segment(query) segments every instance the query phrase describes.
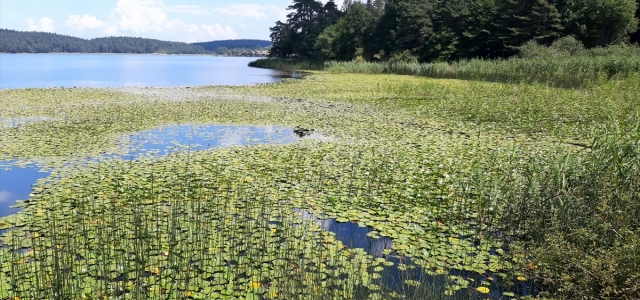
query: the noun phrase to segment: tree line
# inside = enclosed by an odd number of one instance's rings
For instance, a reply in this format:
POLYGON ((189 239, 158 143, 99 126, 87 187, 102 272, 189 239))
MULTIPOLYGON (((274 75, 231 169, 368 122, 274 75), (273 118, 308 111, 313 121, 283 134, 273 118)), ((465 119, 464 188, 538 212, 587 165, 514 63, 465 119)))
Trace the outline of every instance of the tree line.
POLYGON ((270 29, 273 46, 269 56, 281 58, 302 58, 322 61, 362 59, 372 61, 383 61, 393 57, 424 62, 439 61, 450 61, 473 58, 505 58, 517 54, 521 46, 532 42, 547 46, 564 37, 574 37, 587 48, 604 47, 612 44, 640 42, 640 33, 638 26, 640 0, 368 0, 364 2, 353 0, 345 0, 340 10, 333 0, 324 3, 314 0, 293 0, 286 21, 279 21, 270 29))
POLYGON ((243 55, 254 56, 264 52, 266 45, 271 45, 269 41, 253 40, 231 40, 189 44, 180 42, 171 42, 151 39, 132 37, 111 37, 97 38, 89 40, 70 36, 43 32, 27 32, 4 29, 0 29, 0 52, 5 53, 138 53, 189 54, 213 54, 239 56, 243 55))

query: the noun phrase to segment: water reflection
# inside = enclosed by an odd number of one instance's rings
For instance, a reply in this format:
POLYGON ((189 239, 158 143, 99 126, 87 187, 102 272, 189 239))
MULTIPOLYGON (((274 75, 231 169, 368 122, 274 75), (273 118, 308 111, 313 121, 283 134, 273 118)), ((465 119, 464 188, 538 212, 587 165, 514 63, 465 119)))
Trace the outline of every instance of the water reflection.
MULTIPOLYGON (((24 167, 19 167, 13 166, 0 169, 0 217, 17 213, 20 209, 8 207, 15 204, 16 200, 26 200, 30 198, 29 194, 31 193, 33 184, 39 179, 44 178, 50 174, 47 172, 41 171, 41 168, 33 165, 29 165, 24 167)), ((8 162, 2 162, 1 165, 10 165, 14 163, 10 161, 8 162)))
POLYGON ((310 74, 311 73, 296 71, 278 71, 278 73, 271 75, 275 78, 288 79, 288 78, 295 79, 302 79, 306 76, 310 74))
POLYGON ((479 296, 475 292, 476 288, 482 286, 482 282, 489 282, 490 293, 482 296, 486 299, 512 299, 503 293, 510 292, 520 296, 533 295, 537 294, 537 289, 533 283, 516 281, 512 288, 505 288, 500 285, 501 278, 493 274, 479 274, 465 271, 453 270, 443 276, 432 276, 406 256, 400 255, 392 249, 392 239, 387 237, 373 238, 367 235, 373 228, 359 226, 357 222, 350 222, 340 223, 333 219, 319 219, 307 210, 295 208, 295 212, 300 213, 303 220, 311 220, 319 224, 324 230, 332 232, 336 235, 336 239, 342 242, 346 248, 352 249, 360 248, 375 258, 383 258, 394 264, 385 267, 380 274, 382 286, 385 291, 398 293, 408 299, 418 299, 425 293, 425 289, 429 289, 431 294, 441 294, 445 292, 449 274, 472 280, 470 286, 466 289, 462 289, 453 294, 449 299, 467 299, 473 295, 479 296), (418 287, 408 284, 407 280, 421 283, 418 287))
MULTIPOLYGON (((100 159, 110 159, 117 158, 127 160, 131 160, 144 156, 155 156, 171 154, 177 151, 199 151, 213 148, 235 146, 245 146, 263 144, 283 144, 292 143, 300 140, 291 128, 278 126, 218 125, 200 125, 185 124, 179 125, 164 126, 160 128, 134 133, 124 137, 118 142, 119 146, 126 151, 124 155, 106 155, 100 159)), ((28 200, 33 186, 38 179, 48 176, 49 172, 42 171, 40 167, 34 164, 18 167, 12 166, 16 161, 0 161, 0 165, 12 167, 0 169, 0 217, 14 214, 21 209, 8 207, 14 205, 16 200, 28 200)))
POLYGON ((392 241, 389 237, 383 237, 376 239, 366 236, 374 229, 370 227, 361 227, 356 223, 352 222, 342 223, 337 222, 335 219, 320 219, 318 218, 308 211, 303 209, 295 209, 295 211, 302 214, 303 220, 312 220, 320 225, 324 230, 334 232, 338 240, 339 240, 348 248, 359 248, 364 249, 366 253, 376 258, 383 257, 385 249, 391 249, 392 241))
POLYGON ((207 55, 156 55, 134 54, 0 54, 0 88, 72 87, 114 87, 137 86, 194 86, 217 85, 246 85, 277 82, 284 78, 303 76, 299 73, 289 74, 273 70, 248 67, 249 63, 259 58, 252 57, 219 57, 207 55))
POLYGON ((121 158, 130 160, 143 155, 166 155, 178 151, 200 151, 215 148, 235 146, 246 146, 262 144, 285 144, 299 141, 291 128, 276 126, 217 125, 216 125, 173 125, 135 133, 121 139, 120 144, 124 149, 128 149, 128 153, 121 158))

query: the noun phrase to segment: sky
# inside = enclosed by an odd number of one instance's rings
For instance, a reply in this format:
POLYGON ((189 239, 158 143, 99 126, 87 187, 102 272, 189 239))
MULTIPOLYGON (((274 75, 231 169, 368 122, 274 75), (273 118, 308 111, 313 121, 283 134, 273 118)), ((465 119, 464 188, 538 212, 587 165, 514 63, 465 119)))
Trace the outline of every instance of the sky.
POLYGON ((0 0, 0 28, 24 31, 43 31, 85 38, 112 36, 130 36, 192 43, 228 39, 258 39, 269 40, 269 29, 278 20, 284 21, 288 12, 286 8, 292 0, 243 0, 233 1, 211 0, 0 0))

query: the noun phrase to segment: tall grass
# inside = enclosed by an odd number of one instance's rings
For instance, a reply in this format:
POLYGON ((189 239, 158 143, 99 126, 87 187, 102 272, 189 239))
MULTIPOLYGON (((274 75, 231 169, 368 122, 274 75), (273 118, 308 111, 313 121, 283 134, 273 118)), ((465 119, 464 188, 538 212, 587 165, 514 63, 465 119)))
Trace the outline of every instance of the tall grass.
POLYGON ((570 299, 637 299, 640 294, 640 221, 637 217, 640 213, 640 124, 636 118, 627 124, 610 123, 594 137, 591 151, 561 156, 553 165, 542 163, 534 156, 516 176, 510 169, 500 179, 502 200, 505 210, 501 222, 511 238, 523 243, 530 254, 529 268, 538 274, 537 281, 541 283, 549 296, 570 299))
MULTIPOLYGON (((120 122, 123 131, 165 120, 195 120, 271 122, 305 126, 334 137, 352 138, 347 145, 335 141, 286 146, 264 146, 124 162, 108 162, 57 173, 61 176, 38 185, 24 212, 0 224, 11 231, 0 233, 0 298, 43 299, 177 299, 231 297, 250 299, 358 299, 362 294, 374 299, 437 299, 488 297, 473 285, 451 296, 441 281, 455 285, 461 281, 449 268, 477 274, 473 283, 494 288, 496 276, 505 271, 499 282, 517 287, 534 278, 548 297, 640 299, 639 204, 640 203, 640 133, 636 73, 632 77, 587 90, 569 90, 538 86, 438 80, 400 76, 320 75, 318 80, 242 88, 248 95, 283 96, 296 100, 253 102, 222 106, 220 101, 201 102, 172 101, 172 105, 152 101, 89 110, 73 103, 77 120, 94 120, 84 140, 37 125, 35 134, 20 128, 25 137, 60 136, 79 143, 101 145, 95 134, 106 135, 120 122), (392 237, 398 252, 425 266, 418 280, 409 272, 399 274, 400 291, 389 290, 382 279, 372 276, 381 264, 355 249, 346 249, 334 236, 294 213, 300 207, 369 226, 392 237), (513 132, 541 133, 555 137, 566 131, 581 137, 602 126, 586 149, 554 152, 547 140, 519 142, 513 132), (412 290, 404 285, 406 279, 420 281, 412 290), (437 116, 449 123, 426 123, 437 116), (470 121, 491 126, 459 124, 470 121), (500 133, 483 132, 487 127, 500 133)), ((22 145, 17 134, 6 147, 23 155, 46 156, 22 145)), ((45 99, 75 99, 54 96, 63 91, 43 91, 30 98, 41 105, 45 99)), ((45 148, 53 142, 38 142, 40 152, 45 148)), ((369 72, 362 62, 360 74, 369 72)), ((372 68, 382 68, 386 64, 371 64, 372 68)), ((71 127, 75 133, 86 127, 71 127)))
POLYGON ((513 58, 506 60, 490 60, 474 59, 448 63, 375 62, 362 62, 358 61, 342 62, 330 61, 323 64, 308 61, 296 60, 265 59, 254 62, 249 66, 265 68, 282 69, 322 70, 334 73, 394 74, 432 77, 439 78, 490 81, 512 83, 535 83, 561 87, 581 87, 600 84, 612 79, 625 79, 636 73, 640 72, 640 56, 616 56, 543 57, 529 58, 513 58))

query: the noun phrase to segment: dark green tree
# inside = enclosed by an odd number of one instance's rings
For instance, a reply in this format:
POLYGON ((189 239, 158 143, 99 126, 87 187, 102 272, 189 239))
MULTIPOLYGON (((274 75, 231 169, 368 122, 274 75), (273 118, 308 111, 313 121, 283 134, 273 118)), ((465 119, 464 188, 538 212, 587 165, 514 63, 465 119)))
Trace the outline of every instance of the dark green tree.
POLYGON ((344 15, 336 24, 329 27, 319 36, 316 45, 316 49, 320 50, 325 58, 341 60, 350 60, 363 55, 363 51, 364 41, 369 37, 377 19, 376 18, 373 11, 366 5, 360 2, 353 2, 346 10, 344 15))
POLYGON ((287 23, 291 26, 292 31, 291 38, 293 53, 301 57, 309 58, 313 56, 313 46, 318 35, 322 32, 319 16, 323 9, 322 3, 314 0, 294 0, 292 4, 286 9, 294 11, 287 15, 288 21, 287 23))
MULTIPOLYGON (((640 45, 640 26, 639 26, 635 33, 632 34, 630 40, 631 43, 639 43, 640 45)), ((636 0, 636 22, 640 22, 640 0, 636 0)))
POLYGON ((386 2, 385 0, 367 0, 367 6, 371 12, 375 15, 375 17, 379 19, 384 13, 385 6, 386 2))
POLYGON ((449 1, 439 1, 436 6, 434 22, 434 29, 428 40, 428 57, 423 56, 423 60, 434 61, 447 61, 452 59, 458 55, 462 47, 466 47, 468 45, 462 45, 461 41, 464 32, 468 26, 469 17, 472 15, 470 8, 470 4, 471 0, 451 0, 449 1))
POLYGON ((493 20, 497 17, 496 3, 492 0, 452 0, 448 1, 440 0, 437 6, 433 32, 428 41, 429 56, 427 60, 431 61, 435 60, 446 61, 474 57, 496 57, 496 48, 502 47, 500 40, 495 37, 496 30, 493 20))
POLYGON ((338 28, 339 20, 338 24, 333 25, 326 28, 318 37, 314 46, 318 53, 318 59, 324 61, 337 59, 337 53, 340 46, 338 41, 339 37, 339 32, 338 28))
POLYGON ((530 40, 534 37, 534 29, 530 26, 531 22, 531 14, 534 0, 501 0, 499 11, 500 17, 498 21, 500 25, 499 37, 502 41, 505 48, 510 51, 509 55, 517 53, 517 48, 530 40))
POLYGON ((293 30, 289 24, 277 21, 275 26, 270 28, 270 37, 273 44, 271 49, 269 53, 269 57, 280 58, 287 58, 293 56, 293 45, 292 40, 293 30))
POLYGON ((333 24, 337 23, 337 22, 340 18, 342 16, 342 12, 338 9, 338 7, 335 2, 332 0, 326 2, 321 13, 321 22, 323 22, 322 26, 325 28, 333 24))
POLYGON ((574 36, 583 42, 587 48, 599 46, 605 46, 627 40, 631 34, 637 30, 638 20, 635 16, 637 12, 637 4, 636 0, 564 0, 562 7, 562 14, 566 29, 564 34, 574 36))
POLYGON ((338 9, 334 1, 328 1, 324 6, 321 2, 313 0, 294 0, 287 9, 293 11, 288 14, 286 24, 280 21, 276 22, 276 26, 270 28, 272 41, 274 45, 270 55, 272 57, 288 57, 295 56, 303 58, 314 59, 320 58, 319 52, 314 48, 318 36, 328 27, 335 23, 340 17, 341 13, 338 9))
POLYGON ((551 45, 556 39, 560 37, 564 28, 562 24, 561 15, 557 8, 554 0, 535 0, 533 3, 531 15, 528 26, 532 27, 533 38, 540 44, 547 45, 551 45))
POLYGON ((427 49, 426 47, 429 37, 433 32, 433 21, 434 17, 436 0, 387 0, 384 6, 384 13, 377 24, 371 39, 366 45, 365 52, 370 56, 380 53, 388 55, 392 53, 397 53, 408 50, 415 55, 425 59, 427 55, 427 49))

